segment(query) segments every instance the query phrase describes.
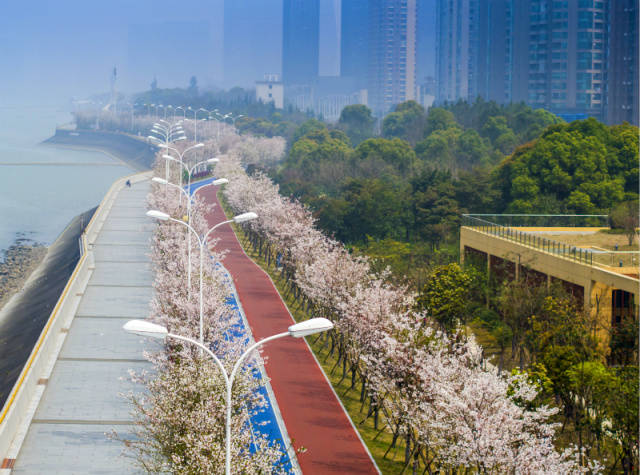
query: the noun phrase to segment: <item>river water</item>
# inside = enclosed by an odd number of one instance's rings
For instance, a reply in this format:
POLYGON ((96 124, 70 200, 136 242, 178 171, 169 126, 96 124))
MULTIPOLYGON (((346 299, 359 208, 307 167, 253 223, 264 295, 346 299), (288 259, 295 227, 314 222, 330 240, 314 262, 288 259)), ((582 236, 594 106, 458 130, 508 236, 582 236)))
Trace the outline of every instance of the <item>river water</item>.
POLYGON ((73 217, 99 204, 107 190, 116 179, 134 171, 104 153, 68 150, 38 144, 54 134, 56 125, 71 122, 70 113, 58 108, 12 108, 0 107, 0 260, 3 253, 17 238, 24 237, 47 245, 52 243, 73 217), (65 165, 1 165, 4 163, 62 163, 65 165))

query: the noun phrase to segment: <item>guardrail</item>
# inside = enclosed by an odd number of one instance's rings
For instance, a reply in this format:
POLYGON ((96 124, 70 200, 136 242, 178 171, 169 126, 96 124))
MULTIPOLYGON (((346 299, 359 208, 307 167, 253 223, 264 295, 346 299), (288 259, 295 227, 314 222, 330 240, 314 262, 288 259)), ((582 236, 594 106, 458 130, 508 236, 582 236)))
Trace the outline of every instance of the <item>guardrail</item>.
MULTIPOLYGON (((485 233, 506 239, 546 252, 582 263, 610 268, 615 267, 621 268, 637 266, 640 261, 640 251, 612 251, 604 249, 600 250, 586 249, 544 237, 538 234, 499 224, 483 219, 477 216, 499 216, 497 215, 468 215, 464 214, 461 225, 480 230, 485 233)), ((602 217, 607 215, 591 215, 586 218, 602 217)), ((523 215, 503 215, 507 216, 525 216, 523 215)), ((538 217, 544 215, 534 215, 538 217)))
POLYGON ((93 245, 119 192, 125 185, 127 179, 134 183, 146 180, 151 177, 151 172, 143 172, 120 178, 113 183, 81 236, 81 256, 73 272, 61 294, 51 314, 0 413, 0 458, 4 457, 21 425, 28 416, 34 397, 38 397, 38 380, 48 375, 52 368, 51 361, 60 351, 65 335, 61 330, 68 327, 74 316, 94 267, 93 245))

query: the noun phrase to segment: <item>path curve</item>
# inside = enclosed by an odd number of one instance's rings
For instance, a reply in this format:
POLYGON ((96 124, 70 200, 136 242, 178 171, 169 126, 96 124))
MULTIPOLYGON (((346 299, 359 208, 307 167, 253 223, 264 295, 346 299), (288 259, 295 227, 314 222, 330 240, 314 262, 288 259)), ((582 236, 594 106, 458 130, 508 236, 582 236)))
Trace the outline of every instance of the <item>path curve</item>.
MULTIPOLYGON (((304 339, 285 338, 266 344, 262 353, 266 360, 265 368, 280 409, 286 428, 295 448, 304 447, 308 450, 298 455, 299 464, 304 474, 340 473, 345 474, 368 474, 379 473, 376 466, 304 339)), ((245 254, 235 234, 228 224, 216 230, 215 237, 220 239, 216 247, 229 250, 223 262, 232 276, 239 298, 256 341, 268 336, 285 331, 294 321, 268 275, 245 254)), ((201 192, 208 202, 217 205, 206 217, 210 226, 226 219, 214 190, 209 187, 201 192)))

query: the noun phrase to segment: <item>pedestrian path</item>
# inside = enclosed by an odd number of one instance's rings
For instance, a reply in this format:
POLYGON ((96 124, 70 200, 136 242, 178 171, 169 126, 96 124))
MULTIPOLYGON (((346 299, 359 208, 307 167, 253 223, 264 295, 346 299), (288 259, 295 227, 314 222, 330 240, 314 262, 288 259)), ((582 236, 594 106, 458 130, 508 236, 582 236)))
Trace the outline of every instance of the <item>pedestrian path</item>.
POLYGON ((70 326, 62 330, 66 336, 49 376, 40 380, 44 388, 23 438, 19 433, 9 450, 13 453, 13 473, 46 474, 111 474, 136 473, 132 459, 122 457, 122 444, 106 436, 114 429, 123 436, 129 435, 132 427, 131 405, 120 395, 139 388, 129 381, 128 374, 130 369, 137 371, 150 367, 142 351, 157 348, 153 341, 125 333, 121 328, 128 319, 148 317, 153 278, 149 256, 149 243, 154 225, 145 215, 149 181, 145 180, 120 190, 94 243, 93 252, 95 266, 70 326))
MULTIPOLYGON (((263 353, 267 361, 265 368, 289 436, 295 447, 305 447, 306 451, 298 455, 298 462, 303 473, 308 474, 340 473, 349 474, 379 473, 375 463, 344 410, 339 400, 318 364, 309 347, 303 339, 283 338, 265 345, 263 353)), ((268 336, 285 331, 294 322, 279 294, 267 274, 246 256, 231 227, 227 224, 216 231, 215 237, 221 239, 217 245, 220 250, 228 250, 223 262, 226 269, 230 272, 246 317, 256 341, 268 336)), ((215 189, 208 188, 200 193, 207 201, 216 205, 207 218, 210 226, 226 219, 215 194, 215 189)))

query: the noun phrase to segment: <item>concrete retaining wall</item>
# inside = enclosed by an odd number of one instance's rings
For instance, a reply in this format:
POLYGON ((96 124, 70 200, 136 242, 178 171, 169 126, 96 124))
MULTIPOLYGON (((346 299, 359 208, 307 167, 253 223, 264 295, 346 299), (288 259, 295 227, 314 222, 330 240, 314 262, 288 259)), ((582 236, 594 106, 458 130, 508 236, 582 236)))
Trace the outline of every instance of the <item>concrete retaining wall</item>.
POLYGON ((82 235, 82 255, 54 308, 0 414, 0 460, 6 453, 11 443, 31 409, 36 404, 44 389, 43 382, 39 380, 49 372, 62 346, 68 328, 73 319, 83 293, 94 269, 93 245, 119 192, 125 185, 127 178, 133 183, 151 178, 151 171, 121 178, 114 183, 105 196, 82 235))

